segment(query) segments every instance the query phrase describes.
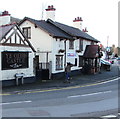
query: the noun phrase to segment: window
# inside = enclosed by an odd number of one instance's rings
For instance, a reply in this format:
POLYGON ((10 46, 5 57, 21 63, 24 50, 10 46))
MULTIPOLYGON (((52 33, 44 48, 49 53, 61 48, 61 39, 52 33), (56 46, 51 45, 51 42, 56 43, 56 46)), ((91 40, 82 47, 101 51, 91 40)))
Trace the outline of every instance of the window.
POLYGON ((69 49, 74 49, 74 42, 75 41, 71 40, 69 42, 69 49))
POLYGON ((84 56, 79 56, 79 67, 83 67, 84 62, 83 57, 84 56))
POLYGON ((56 55, 56 70, 62 70, 63 68, 63 56, 62 55, 58 55, 57 57, 56 55))
POLYGON ((79 41, 79 45, 80 51, 83 51, 83 39, 80 39, 79 41))
POLYGON ((95 42, 91 41, 91 45, 94 45, 94 43, 95 42))
POLYGON ((75 58, 75 66, 77 66, 77 58, 75 58))
POLYGON ((24 29, 23 27, 23 32, 26 38, 30 39, 31 37, 31 28, 29 27, 25 27, 24 29))

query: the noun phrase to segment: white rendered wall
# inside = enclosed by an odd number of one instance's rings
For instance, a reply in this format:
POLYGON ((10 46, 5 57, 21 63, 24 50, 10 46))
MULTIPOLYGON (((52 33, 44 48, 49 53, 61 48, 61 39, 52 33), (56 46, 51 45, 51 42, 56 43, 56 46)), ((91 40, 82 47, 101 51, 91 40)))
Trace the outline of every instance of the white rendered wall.
POLYGON ((80 29, 82 32, 82 22, 80 21, 75 21, 77 22, 73 22, 73 27, 80 29))
MULTIPOLYGON (((50 34, 44 31, 44 30, 39 28, 35 28, 34 24, 30 23, 32 22, 26 21, 20 26, 21 28, 26 27, 31 27, 31 39, 29 39, 29 40, 34 47, 37 52, 37 53, 35 54, 40 56, 40 62, 46 62, 46 54, 41 52, 52 52, 50 53, 49 53, 48 62, 52 61, 52 73, 57 73, 62 72, 64 71, 64 67, 63 70, 57 70, 56 72, 56 55, 63 55, 63 63, 64 65, 65 53, 59 53, 58 51, 61 49, 65 49, 65 47, 64 40, 66 39, 60 40, 58 37, 57 39, 52 37, 52 36, 48 35, 50 34)), ((82 56, 85 50, 86 46, 86 45, 90 45, 91 43, 91 41, 85 40, 83 38, 83 51, 79 53, 76 53, 76 51, 79 47, 79 39, 78 39, 74 41, 74 49, 69 49, 69 40, 66 41, 66 62, 70 62, 74 64, 75 62, 75 58, 77 58, 77 64, 79 64, 79 56, 82 56), (73 53, 76 55, 72 57, 67 56, 67 53, 73 53)), ((73 69, 72 70, 80 69, 80 67, 76 66, 71 68, 73 69)))
POLYGON ((64 66, 64 53, 59 53, 60 48, 61 49, 64 50, 65 48, 64 44, 64 40, 65 39, 61 40, 58 38, 56 39, 55 37, 52 41, 52 73, 59 73, 64 71, 64 67, 63 70, 57 70, 56 72, 56 55, 63 55, 63 68, 64 66))
POLYGON ((6 15, 4 16, 0 16, 0 26, 3 25, 10 24, 10 15, 6 15))
MULTIPOLYGON (((0 46, 0 55, 1 56, 1 52, 6 51, 18 51, 23 52, 21 51, 26 52, 28 51, 32 53, 29 53, 29 59, 28 57, 29 61, 29 68, 15 69, 5 70, 1 70, 1 68, 0 69, 0 75, 1 73, 0 77, 0 80, 8 80, 16 78, 13 76, 17 73, 24 73, 25 75, 25 77, 30 77, 35 76, 33 72, 33 62, 34 54, 32 50, 31 49, 31 48, 20 47, 16 47, 4 46, 0 46)), ((0 63, 1 62, 1 57, 0 57, 0 63)), ((1 63, 0 64, 0 68, 1 67, 1 64, 1 63)))
POLYGON ((55 11, 46 11, 46 20, 49 19, 53 20, 54 22, 55 20, 55 11))
MULTIPOLYGON (((39 28, 35 28, 34 24, 30 23, 32 22, 26 21, 20 26, 22 30, 23 27, 31 27, 31 39, 28 39, 31 43, 35 49, 36 51, 36 55, 40 55, 41 57, 40 58, 40 62, 45 62, 46 60, 46 53, 43 52, 51 52, 52 48, 52 42, 53 38, 46 32, 39 28)), ((51 53, 49 53, 49 60, 51 60, 51 53)))

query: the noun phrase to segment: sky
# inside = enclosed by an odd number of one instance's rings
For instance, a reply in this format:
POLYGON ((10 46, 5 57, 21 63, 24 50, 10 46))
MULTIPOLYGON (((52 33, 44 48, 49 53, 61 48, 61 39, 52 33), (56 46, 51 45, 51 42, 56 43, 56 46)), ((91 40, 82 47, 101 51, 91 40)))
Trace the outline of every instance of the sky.
POLYGON ((43 19, 45 18, 45 10, 43 9, 46 9, 48 5, 52 5, 56 8, 55 21, 68 25, 73 26, 73 20, 77 17, 82 17, 83 21, 82 26, 83 24, 83 28, 87 27, 88 33, 88 34, 92 36, 98 40, 105 46, 111 46, 114 44, 117 48, 118 44, 118 4, 119 0, 1 0, 0 5, 0 11, 8 10, 11 15, 11 16, 22 19, 26 16, 34 19, 40 19, 41 21, 43 15, 43 19))

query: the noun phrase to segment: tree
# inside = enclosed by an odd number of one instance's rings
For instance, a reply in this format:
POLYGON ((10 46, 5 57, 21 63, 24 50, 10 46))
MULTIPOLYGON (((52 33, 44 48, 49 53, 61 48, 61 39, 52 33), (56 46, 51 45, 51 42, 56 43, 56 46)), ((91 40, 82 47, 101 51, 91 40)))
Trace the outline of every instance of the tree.
POLYGON ((115 45, 113 44, 111 48, 111 53, 113 54, 115 50, 115 45))
POLYGON ((118 56, 120 56, 120 47, 117 47, 118 51, 118 56))

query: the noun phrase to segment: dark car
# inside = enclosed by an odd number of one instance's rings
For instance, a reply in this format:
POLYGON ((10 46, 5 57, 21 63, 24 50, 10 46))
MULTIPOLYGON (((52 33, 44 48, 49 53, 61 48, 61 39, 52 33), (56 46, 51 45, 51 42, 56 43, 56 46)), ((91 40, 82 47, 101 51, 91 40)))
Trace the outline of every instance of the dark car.
POLYGON ((111 69, 111 63, 110 62, 103 59, 101 59, 101 67, 107 71, 110 71, 111 69))
POLYGON ((118 60, 120 60, 120 57, 115 58, 118 60))

